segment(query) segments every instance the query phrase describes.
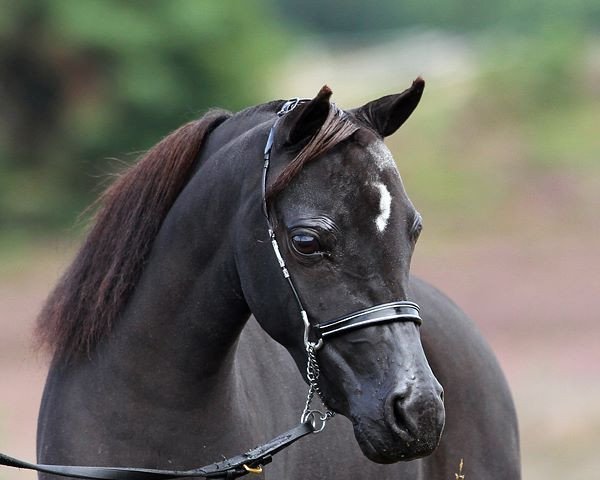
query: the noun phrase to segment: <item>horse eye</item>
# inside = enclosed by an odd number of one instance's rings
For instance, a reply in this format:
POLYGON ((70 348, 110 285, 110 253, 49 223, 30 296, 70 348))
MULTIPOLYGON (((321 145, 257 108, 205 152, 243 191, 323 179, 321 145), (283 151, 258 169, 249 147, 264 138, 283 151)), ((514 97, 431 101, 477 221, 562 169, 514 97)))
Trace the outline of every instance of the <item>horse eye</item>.
POLYGON ((422 231, 423 227, 421 223, 419 223, 415 228, 412 233, 413 240, 416 241, 419 237, 422 231))
POLYGON ((420 235, 423 228, 422 218, 420 214, 417 213, 414 220, 410 230, 410 236, 413 242, 416 242, 420 235))
POLYGON ((303 255, 311 255, 320 252, 321 248, 320 244, 318 240, 315 236, 309 234, 303 233, 301 234, 296 234, 291 238, 294 249, 299 253, 303 255))

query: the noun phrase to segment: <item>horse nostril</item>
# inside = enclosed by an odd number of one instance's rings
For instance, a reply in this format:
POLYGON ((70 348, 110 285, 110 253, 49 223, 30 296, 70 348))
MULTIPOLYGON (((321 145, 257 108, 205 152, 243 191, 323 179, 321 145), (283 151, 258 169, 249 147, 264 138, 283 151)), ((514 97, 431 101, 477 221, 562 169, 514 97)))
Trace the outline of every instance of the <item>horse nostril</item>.
POLYGON ((437 393, 442 403, 444 402, 444 389, 442 385, 438 382, 436 380, 434 389, 435 388, 434 392, 437 393))
POLYGON ((410 438, 416 432, 417 426, 410 411, 411 398, 412 394, 412 386, 408 383, 392 393, 389 400, 388 409, 389 414, 388 421, 391 427, 402 437, 410 438))
POLYGON ((405 402, 408 397, 410 396, 412 389, 413 388, 409 385, 403 385, 402 387, 395 391, 394 391, 392 395, 393 395, 394 403, 401 403, 405 402))

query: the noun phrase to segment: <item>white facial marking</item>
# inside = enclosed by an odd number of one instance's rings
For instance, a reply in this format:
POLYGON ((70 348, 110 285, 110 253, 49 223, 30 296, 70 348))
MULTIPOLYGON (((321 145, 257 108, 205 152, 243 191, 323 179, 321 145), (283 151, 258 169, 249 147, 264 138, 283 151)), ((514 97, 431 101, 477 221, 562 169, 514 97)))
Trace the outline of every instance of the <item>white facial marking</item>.
POLYGON ((375 220, 376 226, 379 232, 383 233, 388 225, 388 221, 390 217, 391 213, 391 209, 392 197, 387 187, 382 183, 375 183, 374 186, 379 190, 380 194, 380 213, 375 220))
MULTIPOLYGON (((371 157, 372 161, 380 172, 388 171, 387 176, 391 170, 393 177, 399 178, 398 170, 394 159, 390 151, 382 141, 376 141, 368 145, 367 150, 371 157)), ((392 197, 389 189, 379 178, 376 182, 371 176, 372 185, 379 190, 380 196, 380 212, 375 220, 375 224, 378 231, 382 233, 386 230, 391 214, 392 197)), ((377 173, 373 176, 377 179, 377 173)))
POLYGON ((379 171, 383 171, 387 169, 392 169, 397 170, 396 164, 392 155, 390 151, 383 142, 377 141, 369 144, 366 150, 372 156, 373 160, 379 171))

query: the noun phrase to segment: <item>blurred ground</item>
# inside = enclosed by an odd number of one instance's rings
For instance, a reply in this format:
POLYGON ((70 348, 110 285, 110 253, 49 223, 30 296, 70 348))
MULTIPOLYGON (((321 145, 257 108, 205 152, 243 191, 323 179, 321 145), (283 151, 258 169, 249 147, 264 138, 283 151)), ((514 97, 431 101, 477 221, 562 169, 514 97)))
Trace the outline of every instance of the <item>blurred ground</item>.
MULTIPOLYGON (((58 271, 65 265, 60 261, 61 255, 56 251, 35 248, 27 256, 17 255, 18 261, 12 261, 3 255, 0 272, 0 451, 31 460, 35 459, 35 437, 37 413, 47 366, 45 359, 34 350, 32 332, 34 321, 44 299, 58 276, 58 271)), ((0 479, 37 478, 33 474, 2 469, 0 473, 0 479)))

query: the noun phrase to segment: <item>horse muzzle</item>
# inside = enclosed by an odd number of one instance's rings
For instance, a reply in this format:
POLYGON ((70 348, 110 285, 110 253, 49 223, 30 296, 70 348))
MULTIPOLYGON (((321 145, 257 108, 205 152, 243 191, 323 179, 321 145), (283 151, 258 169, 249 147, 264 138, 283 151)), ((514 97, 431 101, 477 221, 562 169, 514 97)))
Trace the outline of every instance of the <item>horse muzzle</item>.
POLYGON ((427 387, 416 383, 403 382, 389 394, 383 405, 383 418, 374 419, 366 415, 352 415, 356 440, 364 454, 371 460, 378 463, 391 463, 411 460, 429 455, 436 449, 440 441, 445 421, 445 414, 442 388, 434 377, 434 383, 427 387))
POLYGON ((371 308, 346 317, 340 322, 328 322, 318 325, 321 332, 332 327, 349 326, 348 330, 340 330, 344 335, 335 336, 321 354, 323 373, 327 380, 323 385, 326 397, 333 407, 352 421, 356 439, 365 455, 371 460, 380 463, 390 463, 414 459, 431 454, 439 443, 445 421, 445 413, 442 387, 431 370, 420 341, 418 310, 409 302, 397 302, 371 308), (355 322, 361 322, 361 328, 354 327, 355 322))

